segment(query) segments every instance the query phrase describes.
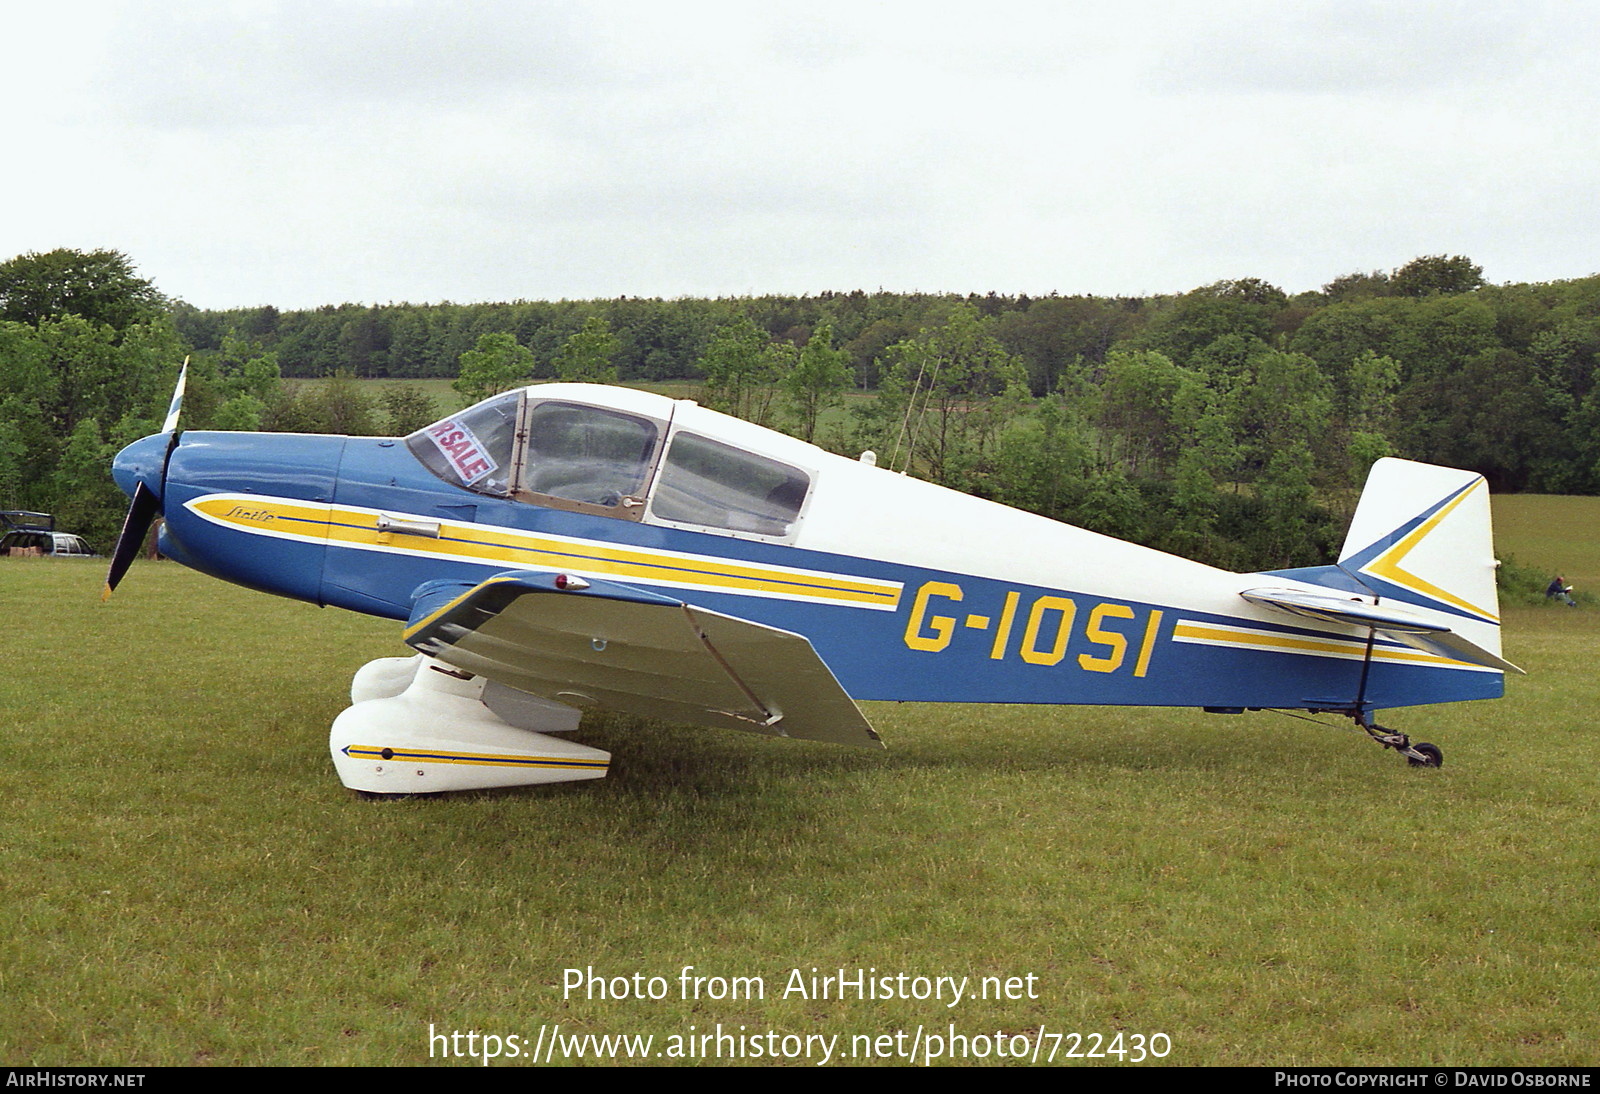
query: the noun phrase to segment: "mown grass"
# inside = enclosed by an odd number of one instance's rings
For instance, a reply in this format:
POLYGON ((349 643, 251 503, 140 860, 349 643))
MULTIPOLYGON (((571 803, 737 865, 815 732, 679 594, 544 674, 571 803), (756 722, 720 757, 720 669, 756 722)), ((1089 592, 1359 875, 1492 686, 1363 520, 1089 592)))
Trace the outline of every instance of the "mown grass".
POLYGON ((5 560, 0 572, 6 614, 0 780, 8 817, 0 832, 0 1059, 11 1064, 410 1064, 428 1061, 428 1027, 534 1036, 540 1023, 562 1022, 564 1032, 669 1034, 715 1027, 849 1035, 927 1029, 1168 1033, 1176 1064, 1595 1064, 1600 1023, 1600 908, 1593 899, 1600 848, 1594 802, 1597 613, 1519 608, 1508 619, 1507 655, 1530 670, 1502 701, 1398 712, 1385 720, 1442 745, 1444 769, 1413 770, 1352 732, 1266 714, 1224 718, 1186 711, 873 705, 870 712, 891 750, 881 754, 608 718, 587 721, 580 739, 615 752, 612 777, 599 782, 388 803, 358 801, 337 785, 325 741, 352 671, 368 658, 404 652, 392 624, 255 595, 165 563, 139 563, 109 605, 98 602, 101 567, 62 560, 5 560), (789 969, 1038 977, 1038 999, 963 1002, 807 1001, 779 995, 789 969), (665 1002, 562 998, 563 969, 590 966, 607 976, 662 975, 674 988, 665 1002), (765 977, 765 1001, 681 1001, 675 977, 685 964, 705 975, 765 977))

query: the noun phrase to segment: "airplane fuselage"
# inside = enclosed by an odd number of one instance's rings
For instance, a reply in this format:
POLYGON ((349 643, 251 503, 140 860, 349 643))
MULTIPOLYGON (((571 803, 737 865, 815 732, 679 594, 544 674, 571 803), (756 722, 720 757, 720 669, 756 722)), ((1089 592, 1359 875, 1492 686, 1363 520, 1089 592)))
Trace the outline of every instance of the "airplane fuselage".
MULTIPOLYGON (((402 439, 208 432, 185 432, 166 469, 163 551, 198 570, 267 592, 393 619, 409 619, 418 587, 442 580, 472 585, 507 571, 557 572, 637 586, 725 614, 805 635, 851 697, 876 700, 1346 709, 1364 687, 1368 709, 1499 696, 1502 673, 1427 654, 1379 636, 1358 627, 1291 619, 1243 600, 1239 593, 1269 580, 1293 586, 1293 579, 1233 574, 958 493, 846 458, 689 404, 625 391, 620 398, 665 420, 672 431, 693 430, 799 468, 810 482, 803 505, 781 534, 702 529, 665 517, 659 476, 612 513, 596 505, 556 507, 443 480, 402 439)), ((551 384, 545 397, 579 401, 598 390, 551 384)))

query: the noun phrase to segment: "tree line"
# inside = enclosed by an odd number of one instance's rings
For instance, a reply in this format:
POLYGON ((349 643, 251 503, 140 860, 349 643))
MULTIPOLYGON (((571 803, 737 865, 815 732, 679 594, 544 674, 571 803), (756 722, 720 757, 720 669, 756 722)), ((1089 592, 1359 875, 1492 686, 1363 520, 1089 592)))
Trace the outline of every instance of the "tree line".
POLYGON ((1497 490, 1600 493, 1600 279, 1492 286, 1465 256, 1425 256, 1392 271, 1350 274, 1295 297, 1257 278, 1220 282, 1180 294, 1137 298, 861 292, 717 299, 569 301, 201 310, 163 298, 116 252, 55 252, 18 257, 0 267, 0 489, 9 507, 51 507, 89 528, 92 511, 117 499, 88 485, 120 443, 154 427, 176 359, 195 353, 187 418, 192 426, 404 433, 449 410, 411 388, 387 388, 382 403, 365 394, 358 377, 451 378, 464 401, 531 380, 693 381, 704 402, 851 455, 872 447, 883 463, 969 492, 1237 569, 1324 561, 1371 460, 1389 453, 1481 471, 1497 490))
POLYGON ((1392 441, 1409 456, 1481 470, 1498 490, 1600 493, 1600 405, 1593 394, 1600 357, 1600 278, 1496 286, 1485 283, 1480 268, 1463 256, 1427 256, 1392 271, 1343 275, 1317 291, 1292 296, 1257 278, 1219 282, 1181 294, 1138 298, 861 292, 713 299, 662 299, 366 306, 347 304, 297 312, 265 307, 208 312, 176 305, 172 317, 182 339, 199 350, 219 350, 230 333, 276 354, 284 377, 453 377, 484 334, 507 335, 532 355, 535 378, 554 378, 561 349, 588 324, 602 322, 616 344, 609 361, 621 382, 704 379, 701 363, 716 338, 732 324, 747 324, 773 345, 798 351, 826 324, 858 390, 878 389, 891 347, 942 323, 958 305, 974 309, 998 344, 1021 361, 1032 396, 1044 398, 1086 365, 1098 383, 1113 353, 1150 351, 1216 382, 1248 373, 1250 359, 1271 351, 1302 356, 1325 382, 1340 414, 1366 396, 1364 386, 1380 381, 1393 401, 1392 441))

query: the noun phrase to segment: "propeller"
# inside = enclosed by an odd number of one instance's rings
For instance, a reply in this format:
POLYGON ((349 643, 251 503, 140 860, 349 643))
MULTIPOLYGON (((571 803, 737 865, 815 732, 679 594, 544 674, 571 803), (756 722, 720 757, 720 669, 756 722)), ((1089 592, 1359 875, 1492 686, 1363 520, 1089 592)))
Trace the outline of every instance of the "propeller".
POLYGON ((129 479, 135 484, 131 492, 131 502, 113 552, 102 600, 108 599, 127 572, 143 544, 155 517, 162 512, 162 492, 148 483, 152 478, 164 489, 167 466, 178 443, 178 424, 185 387, 189 358, 185 357, 161 432, 133 443, 119 453, 114 466, 120 484, 127 491, 129 479))

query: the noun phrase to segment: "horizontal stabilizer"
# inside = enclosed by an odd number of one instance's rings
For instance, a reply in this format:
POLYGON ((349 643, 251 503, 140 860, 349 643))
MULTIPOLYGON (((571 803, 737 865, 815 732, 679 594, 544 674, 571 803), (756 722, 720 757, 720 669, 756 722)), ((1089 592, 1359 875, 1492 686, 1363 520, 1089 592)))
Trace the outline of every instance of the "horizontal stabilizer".
POLYGON ((878 736, 804 636, 712 611, 619 583, 514 571, 472 586, 437 584, 420 588, 404 639, 416 649, 447 663, 505 685, 572 706, 599 707, 666 720, 880 748, 878 736))
POLYGON ((1260 588, 1241 591, 1240 595, 1250 602, 1295 615, 1320 621, 1370 628, 1414 648, 1452 660, 1518 673, 1524 671, 1493 652, 1482 648, 1446 626, 1399 607, 1375 603, 1372 598, 1351 597, 1347 594, 1321 593, 1289 589, 1260 588))
POLYGON ((1449 627, 1422 619, 1412 612, 1386 605, 1381 606, 1359 598, 1286 589, 1250 589, 1239 594, 1251 602, 1321 621, 1369 626, 1391 633, 1428 633, 1449 632, 1449 627))

